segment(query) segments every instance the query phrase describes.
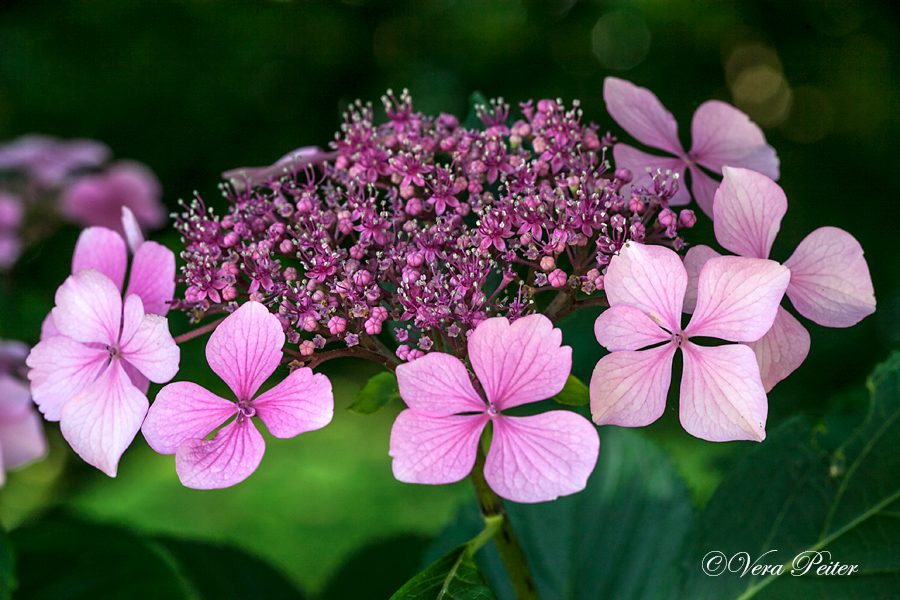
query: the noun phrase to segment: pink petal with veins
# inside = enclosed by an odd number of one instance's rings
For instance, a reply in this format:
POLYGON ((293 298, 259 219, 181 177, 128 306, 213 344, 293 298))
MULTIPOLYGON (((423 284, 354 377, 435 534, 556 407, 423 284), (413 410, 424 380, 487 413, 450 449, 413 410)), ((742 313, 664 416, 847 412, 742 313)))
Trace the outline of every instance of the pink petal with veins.
POLYGON ((613 257, 608 268, 604 281, 606 293, 611 306, 623 304, 637 308, 648 314, 655 321, 670 331, 674 332, 680 329, 682 305, 687 283, 687 276, 681 259, 673 250, 660 246, 647 246, 633 242, 627 242, 618 255, 613 257))
POLYGON ((626 351, 614 352, 601 358, 594 370, 590 384, 590 402, 592 417, 597 425, 612 424, 629 427, 645 426, 653 422, 661 416, 665 409, 666 396, 671 382, 672 362, 677 347, 673 342, 656 348, 638 351, 626 351))
POLYGON ((137 369, 126 361, 122 361, 123 368, 133 384, 142 394, 147 395, 149 388, 150 380, 137 369))
POLYGON ((192 382, 176 382, 165 386, 161 389, 150 407, 141 429, 148 444, 159 454, 175 454, 181 444, 190 439, 201 440, 237 413, 237 404, 213 394, 204 388, 192 382))
POLYGON ((484 412, 487 407, 474 388, 468 371, 460 360, 448 354, 434 352, 407 363, 400 364, 396 370, 399 393, 406 404, 420 414, 436 417, 442 417, 465 412, 484 412))
POLYGON ((787 199, 782 189, 773 181, 764 175, 751 170, 726 167, 722 184, 715 196, 714 213, 714 228, 717 241, 725 248, 741 256, 753 258, 768 258, 782 219, 787 209, 787 199))
POLYGON ((121 347, 121 358, 126 361, 154 383, 164 383, 172 379, 179 370, 180 350, 169 331, 167 320, 157 315, 145 314, 141 320, 140 325, 132 338, 121 347))
POLYGON ((139 224, 133 212, 126 206, 122 206, 122 225, 129 250, 133 253, 136 253, 138 249, 144 242, 144 237, 139 224))
POLYGON ((645 313, 639 309, 624 305, 618 305, 605 310, 596 320, 594 326, 595 335, 599 343, 609 351, 632 350, 637 350, 654 344, 672 339, 672 334, 665 331, 645 313))
POLYGON ((832 227, 822 227, 808 235, 784 264, 791 270, 791 282, 787 290, 787 295, 799 313, 821 325, 829 327, 850 327, 875 311, 876 303, 873 286, 862 248, 857 240, 844 230, 832 227))
POLYGON ((276 369, 280 364, 285 337, 282 327, 278 319, 259 302, 251 301, 244 304, 224 320, 211 335, 206 348, 206 354, 210 367, 234 392, 239 400, 250 401, 261 385, 276 369))
POLYGON ((698 205, 706 215, 712 218, 714 209, 713 208, 715 194, 720 185, 718 181, 712 178, 695 165, 689 167, 692 182, 691 185, 692 194, 698 205))
POLYGON ((96 381, 66 402, 61 411, 60 425, 62 434, 79 456, 111 477, 116 476, 118 462, 140 428, 148 409, 148 399, 133 386, 118 360, 112 360, 109 366, 96 381))
POLYGON ((699 438, 711 441, 724 441, 741 440, 762 441, 765 437, 765 426, 767 414, 767 399, 760 379, 759 368, 753 351, 745 345, 737 344, 713 347, 699 346, 690 342, 683 344, 684 358, 684 372, 681 385, 680 406, 680 420, 686 431, 699 438))
POLYGON ((174 297, 175 283, 175 257, 173 251, 155 242, 149 241, 143 243, 136 252, 133 260, 126 294, 136 294, 141 297, 146 312, 163 316, 169 311, 170 303, 174 297))
POLYGON ((569 346, 561 346, 562 334, 547 317, 539 313, 517 319, 512 325, 506 318, 498 317, 487 319, 479 324, 468 339, 469 359, 489 401, 494 403, 498 411, 552 397, 562 390, 571 371, 572 351, 569 346))
POLYGON ((755 353, 759 367, 763 386, 767 393, 779 382, 784 379, 801 365, 807 356, 810 348, 810 336, 807 330, 785 309, 779 306, 775 320, 772 327, 760 340, 747 344, 755 353))
POLYGON ((711 100, 702 104, 695 112, 692 119, 692 146, 691 153, 702 166, 721 174, 724 166, 730 166, 751 169, 776 180, 779 178, 779 160, 775 151, 766 141, 762 130, 745 114, 731 105, 720 101, 711 100))
POLYGON ((265 442, 250 418, 236 419, 218 431, 212 440, 188 439, 179 446, 176 452, 176 471, 182 484, 189 488, 200 489, 218 489, 232 486, 242 481, 254 472, 261 462, 265 449, 265 442))
POLYGON ((116 231, 102 227, 90 227, 83 230, 79 236, 74 252, 72 262, 72 275, 83 269, 95 269, 108 277, 115 285, 117 290, 121 292, 127 267, 127 252, 124 240, 116 231))
POLYGON ((780 301, 788 285, 791 275, 787 268, 771 260, 726 256, 710 259, 702 268, 699 277, 697 307, 685 332, 685 336, 705 336, 740 342, 750 342, 758 340, 772 327, 780 301))
POLYGON ((256 409, 258 415, 263 421, 272 435, 279 438, 290 438, 303 433, 319 429, 331 422, 333 416, 334 406, 331 382, 323 374, 313 374, 310 368, 302 368, 294 371, 284 380, 251 402, 250 406, 256 409))
POLYGON ((628 193, 632 187, 641 187, 652 189, 653 185, 652 177, 658 171, 664 174, 668 171, 670 172, 668 180, 672 182, 672 176, 677 175, 677 189, 673 197, 669 199, 669 205, 674 206, 686 205, 690 202, 691 196, 685 184, 684 174, 686 166, 683 160, 679 158, 662 157, 646 153, 623 143, 618 143, 613 146, 613 155, 616 168, 624 168, 630 170, 633 176, 632 182, 623 188, 623 194, 628 193))
POLYGON ((119 338, 120 323, 122 316, 122 300, 119 291, 107 276, 93 269, 86 269, 68 277, 56 293, 56 305, 52 311, 53 321, 59 333, 82 343, 99 343, 105 345, 116 345, 119 338))
POLYGON ((707 246, 703 245, 699 245, 690 248, 686 254, 684 260, 684 266, 688 276, 688 282, 685 294, 683 311, 687 313, 692 314, 696 308, 699 279, 700 272, 708 260, 721 256, 718 252, 707 246))
POLYGON ((27 375, 31 382, 31 389, 34 400, 48 421, 59 421, 63 404, 95 381, 105 369, 109 360, 109 352, 104 348, 92 348, 67 337, 59 335, 43 340, 32 349, 25 363, 31 368, 27 375))
POLYGON ((548 501, 583 490, 596 464, 599 450, 599 438, 596 428, 582 416, 568 411, 559 410, 526 417, 499 417, 495 419, 491 446, 485 463, 484 474, 486 481, 497 494, 514 502, 531 503, 548 501))
POLYGON ((42 457, 47 453, 47 443, 40 417, 35 409, 28 386, 20 381, 4 374, 0 376, 0 460, 1 468, 12 469, 42 457))
POLYGON ((489 418, 487 413, 476 415, 457 415, 442 417, 428 416, 409 408, 399 414, 392 427, 389 453, 393 460, 392 467, 395 478, 403 483, 442 484, 459 481, 471 472, 475 460, 479 438, 489 418))
POLYGON ((676 120, 653 93, 628 81, 608 76, 604 81, 603 95, 609 115, 630 135, 645 145, 664 150, 678 156, 685 154, 678 137, 676 120))

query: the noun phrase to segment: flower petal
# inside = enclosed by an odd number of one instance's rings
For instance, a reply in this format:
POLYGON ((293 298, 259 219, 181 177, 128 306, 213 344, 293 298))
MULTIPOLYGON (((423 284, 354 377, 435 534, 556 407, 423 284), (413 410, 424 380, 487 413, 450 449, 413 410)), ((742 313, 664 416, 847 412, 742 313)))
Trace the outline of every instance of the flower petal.
POLYGON ((590 404, 593 421, 599 425, 610 424, 629 427, 645 426, 659 418, 665 410, 666 396, 671 382, 672 362, 677 346, 672 343, 646 350, 614 352, 601 358, 594 369, 590 384, 590 404))
POLYGON ((708 260, 700 272, 698 286, 698 299, 695 312, 685 332, 686 336, 706 336, 741 342, 750 342, 758 340, 771 328, 780 302, 791 276, 787 268, 771 260, 728 256, 708 260))
POLYGON ((607 76, 604 81, 603 95, 609 115, 630 135, 645 145, 664 150, 678 156, 684 155, 684 150, 678 138, 677 123, 672 115, 652 92, 625 80, 607 76))
POLYGON ((33 399, 48 421, 58 421, 64 404, 95 381, 105 369, 110 358, 109 353, 105 348, 92 348, 64 336, 58 335, 43 340, 34 347, 25 362, 31 369, 28 373, 33 399))
POLYGON ((28 386, 22 382, 4 374, 0 376, 0 428, 0 465, 6 469, 12 469, 42 457, 47 453, 47 443, 41 420, 32 402, 28 386))
MULTIPOLYGON (((180 350, 169 331, 167 319, 158 315, 146 314, 140 322, 140 325, 132 338, 120 348, 122 358, 139 371, 151 381, 158 383, 164 383, 172 379, 179 370, 180 350)), ((136 295, 128 298, 137 298, 136 295)))
POLYGON ((418 413, 435 417, 442 417, 465 412, 484 412, 487 407, 474 388, 468 371, 460 360, 453 356, 444 353, 432 352, 411 362, 401 364, 396 369, 399 393, 406 404, 418 413))
POLYGON ((251 400, 263 382, 276 370, 281 360, 285 337, 281 324, 261 303, 252 301, 244 304, 224 320, 211 335, 206 348, 207 359, 214 372, 221 377, 234 392, 239 400, 251 400))
POLYGON ((760 340, 747 344, 755 353, 759 367, 763 386, 767 393, 778 383, 800 366, 807 356, 810 348, 810 336, 807 330, 785 309, 779 306, 775 320, 772 327, 760 340))
POLYGON ((144 420, 141 430, 148 444, 159 454, 175 454, 179 446, 188 439, 203 439, 237 412, 237 404, 220 397, 192 382, 175 382, 164 387, 159 391, 144 420))
POLYGON ((829 327, 850 327, 875 311, 876 302, 872 282, 862 248, 857 240, 844 230, 832 227, 822 227, 808 235, 784 264, 791 270, 791 281, 786 293, 799 313, 821 325, 829 327))
POLYGON ((712 178, 695 165, 691 165, 689 168, 691 175, 691 188, 693 196, 699 206, 708 217, 713 218, 713 210, 715 194, 721 183, 712 178))
POLYGON ((725 167, 723 182, 715 196, 714 211, 714 224, 716 239, 723 247, 740 256, 755 258, 768 258, 782 219, 787 209, 787 199, 781 187, 766 176, 751 170, 725 167))
POLYGON ((406 409, 399 414, 392 427, 389 454, 393 458, 392 469, 396 479, 406 483, 442 484, 456 482, 468 475, 474 465, 478 442, 485 425, 489 419, 487 413, 476 415, 454 415, 443 417, 435 417, 422 414, 412 409, 406 409))
POLYGON ((250 403, 271 433, 277 438, 290 438, 303 433, 319 429, 331 422, 333 416, 334 404, 331 382, 324 374, 313 374, 310 368, 302 368, 296 370, 280 383, 261 395, 250 403))
POLYGON ((135 254, 129 278, 129 283, 126 294, 138 294, 141 298, 146 312, 163 316, 169 311, 171 301, 174 297, 175 283, 175 256, 171 250, 155 242, 150 241, 142 243, 135 254))
POLYGON ((52 315, 52 311, 47 315, 42 323, 41 327, 40 340, 44 340, 50 337, 60 335, 53 321, 52 315))
POLYGON ((82 269, 95 269, 108 277, 121 293, 127 266, 127 252, 124 240, 116 231, 102 227, 90 227, 83 230, 79 236, 72 259, 72 274, 76 273, 82 269))
POLYGON ((690 248, 686 254, 684 260, 684 266, 688 276, 688 281, 685 294, 683 310, 687 313, 692 314, 696 307, 700 271, 708 260, 721 256, 721 254, 709 247, 704 245, 699 245, 690 248))
POLYGON ((773 147, 767 144, 762 130, 745 114, 731 105, 720 101, 711 100, 702 104, 695 112, 692 119, 692 144, 691 155, 695 157, 698 163, 711 170, 721 174, 725 165, 755 170, 775 180, 779 178, 779 160, 773 147))
POLYGON ((653 189, 653 175, 659 172, 664 174, 670 172, 669 181, 671 182, 673 176, 677 176, 677 189, 673 197, 669 199, 669 205, 674 206, 686 205, 690 202, 691 196, 685 184, 684 174, 685 170, 685 163, 679 158, 662 157, 646 153, 623 143, 618 143, 613 146, 613 155, 616 168, 626 168, 632 173, 633 179, 631 183, 623 189, 623 194, 636 187, 653 189))
POLYGON ((498 495, 515 502, 532 503, 548 501, 583 490, 596 464, 599 451, 599 438, 596 428, 582 416, 570 411, 557 410, 526 417, 511 417, 501 416, 494 419, 493 438, 484 469, 484 475, 487 482, 498 495))
POLYGON ((609 302, 611 306, 624 304, 644 311, 653 320, 673 333, 680 329, 682 305, 687 283, 687 275, 681 259, 673 250, 660 246, 647 246, 634 242, 627 242, 618 255, 613 256, 604 279, 604 285, 609 302))
POLYGON ((661 342, 672 339, 672 335, 664 330, 645 313, 639 309, 624 305, 617 305, 606 310, 596 319, 594 326, 595 336, 600 344, 610 351, 637 350, 661 342))
POLYGON ((469 359, 489 401, 495 404, 498 411, 552 397, 563 389, 571 371, 572 351, 569 346, 561 346, 562 332, 554 327, 548 318, 539 313, 517 319, 512 325, 506 318, 498 317, 487 319, 479 324, 468 339, 469 359))
POLYGON ((767 399, 760 380, 759 369, 755 356, 749 347, 739 344, 711 347, 699 346, 690 342, 683 344, 684 356, 684 372, 681 385, 680 414, 681 423, 687 432, 699 438, 711 441, 724 441, 741 440, 762 441, 765 437, 765 426, 767 414, 767 399))
POLYGON ((123 361, 122 364, 123 368, 128 375, 132 383, 142 394, 147 395, 149 388, 150 380, 145 376, 136 368, 128 363, 127 361, 123 361))
POLYGON ((122 225, 129 250, 133 253, 136 253, 138 249, 144 242, 144 237, 136 217, 129 207, 122 205, 122 225))
POLYGON ((218 431, 212 440, 196 439, 188 439, 179 446, 176 452, 176 471, 182 484, 189 488, 200 489, 218 489, 232 486, 242 481, 254 472, 261 462, 265 449, 265 442, 250 418, 236 419, 218 431))
POLYGON ((52 311, 52 319, 59 333, 82 343, 97 343, 113 346, 118 343, 122 316, 122 300, 119 291, 107 276, 94 269, 86 269, 68 277, 56 292, 56 305, 52 311))
POLYGON ((66 402, 61 411, 60 425, 62 434, 79 456, 111 477, 116 477, 118 461, 140 428, 148 409, 148 399, 134 387, 118 360, 112 360, 109 366, 96 381, 66 402))

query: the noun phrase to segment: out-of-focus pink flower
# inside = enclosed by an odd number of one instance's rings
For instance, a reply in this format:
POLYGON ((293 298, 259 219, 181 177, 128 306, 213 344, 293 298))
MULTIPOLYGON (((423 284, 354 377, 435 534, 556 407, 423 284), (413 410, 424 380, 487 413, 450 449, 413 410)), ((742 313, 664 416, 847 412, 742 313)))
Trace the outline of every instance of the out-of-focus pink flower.
POLYGON ((95 269, 81 269, 67 279, 57 292, 51 320, 58 334, 45 339, 33 348, 27 359, 34 400, 47 419, 60 422, 61 432, 72 447, 85 461, 112 477, 116 476, 118 461, 140 428, 148 408, 146 389, 140 390, 133 381, 138 380, 163 383, 171 379, 178 370, 180 352, 169 331, 166 319, 156 314, 146 314, 140 295, 128 293, 123 304, 118 285, 105 274, 95 269))
MULTIPOLYGON (((786 295, 800 314, 825 327, 850 327, 875 311, 876 302, 872 282, 862 248, 857 240, 844 230, 832 227, 822 227, 808 235, 784 264, 792 272, 786 295)), ((721 246, 741 256, 767 259, 787 208, 786 196, 780 186, 766 176, 751 170, 725 167, 723 182, 716 193, 713 207, 715 235, 721 246)), ((792 372, 806 359, 810 346, 810 334, 787 310, 779 307, 773 326, 762 339, 748 344, 755 352, 766 392, 792 372)), ((700 245, 689 249, 684 263, 690 278, 685 299, 685 312, 694 312, 698 275, 704 263, 720 254, 707 246, 700 245)))
POLYGON ((484 469, 485 479, 496 493, 513 501, 530 503, 547 501, 582 490, 595 465, 599 450, 599 438, 596 430, 586 419, 570 411, 552 411, 528 417, 511 417, 500 413, 506 409, 548 398, 562 391, 571 369, 571 347, 561 346, 562 334, 544 315, 530 315, 512 323, 501 317, 486 319, 475 328, 468 341, 469 359, 487 400, 487 404, 475 389, 465 365, 453 355, 433 352, 396 368, 399 392, 409 408, 398 415, 392 429, 390 444, 394 475, 398 480, 412 483, 441 484, 459 481, 472 470, 481 433, 488 422, 493 422, 493 438, 484 469))
POLYGON ((610 306, 594 323, 598 342, 612 352, 597 363, 590 383, 591 409, 595 423, 634 427, 647 425, 663 415, 674 355, 680 347, 685 357, 680 393, 680 421, 688 433, 709 441, 764 440, 767 402, 754 353, 746 345, 738 344, 711 347, 698 345, 690 338, 711 337, 736 342, 753 342, 761 338, 771 327, 791 274, 788 269, 771 260, 722 256, 706 263, 699 275, 697 308, 687 328, 681 329, 682 304, 689 279, 679 256, 668 248, 629 242, 610 262, 604 283, 610 306))
POLYGON ((32 400, 28 385, 16 375, 17 366, 23 367, 29 349, 24 343, 12 341, 0 341, 0 488, 5 483, 5 472, 27 464, 44 456, 47 451, 47 443, 39 415, 32 400))
POLYGON ((30 134, 18 138, 0 146, 0 170, 21 170, 26 172, 45 188, 52 188, 58 186, 73 171, 79 168, 97 166, 106 162, 111 155, 110 149, 102 142, 86 139, 63 140, 52 136, 30 134))
POLYGON ((690 152, 685 152, 677 135, 677 122, 652 92, 621 79, 607 77, 604 82, 604 98, 610 116, 630 135, 643 144, 669 152, 678 158, 668 158, 647 154, 621 142, 612 148, 616 167, 629 169, 634 175, 633 185, 648 187, 652 182, 646 169, 670 171, 681 179, 678 191, 670 201, 671 205, 682 205, 690 202, 690 196, 683 182, 686 168, 691 172, 693 197, 705 213, 712 217, 714 195, 719 183, 701 171, 700 166, 721 174, 724 166, 744 167, 763 173, 776 180, 779 176, 779 160, 775 151, 766 141, 762 130, 741 111, 723 101, 711 100, 700 105, 693 115, 691 129, 693 143, 690 152))
POLYGON ((166 223, 167 213, 161 201, 162 192, 159 180, 151 170, 143 164, 132 161, 118 161, 103 173, 81 177, 63 191, 60 200, 60 211, 64 217, 78 224, 86 226, 101 226, 124 234, 122 223, 122 207, 129 208, 140 225, 149 230, 158 228, 166 223))
POLYGON ((269 180, 279 178, 287 173, 295 172, 311 164, 315 164, 334 159, 338 156, 338 152, 327 152, 316 146, 305 146, 292 151, 283 156, 270 166, 264 167, 241 167, 222 172, 222 178, 232 182, 236 189, 242 190, 247 186, 251 187, 269 180))
POLYGON ((178 382, 167 385, 158 394, 142 427, 143 434, 150 446, 160 454, 176 454, 176 471, 184 486, 199 489, 225 488, 241 482, 256 470, 264 454, 265 444, 251 417, 257 416, 265 423, 270 433, 279 438, 288 438, 324 427, 331 421, 333 414, 333 397, 330 381, 322 374, 313 374, 310 368, 298 368, 282 382, 254 399, 256 392, 280 364, 285 337, 281 324, 261 303, 251 301, 244 304, 220 324, 210 337, 205 351, 211 369, 221 377, 237 396, 237 403, 222 398, 191 382, 178 382), (233 421, 218 430, 212 440, 203 439, 233 416, 233 421))
POLYGON ((22 243, 18 231, 24 221, 24 211, 20 197, 0 190, 0 269, 6 269, 13 265, 20 255, 22 250, 22 243))

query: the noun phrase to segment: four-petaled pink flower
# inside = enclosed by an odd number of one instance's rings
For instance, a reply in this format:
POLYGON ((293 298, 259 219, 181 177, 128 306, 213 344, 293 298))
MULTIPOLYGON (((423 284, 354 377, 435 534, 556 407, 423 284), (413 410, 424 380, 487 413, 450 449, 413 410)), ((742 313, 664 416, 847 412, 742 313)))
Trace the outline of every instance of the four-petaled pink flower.
POLYGON ((735 342, 753 342, 762 337, 771 326, 790 277, 788 269, 774 261, 737 257, 721 257, 708 261, 699 275, 697 308, 687 328, 681 328, 682 305, 689 277, 678 255, 669 248, 629 243, 611 261, 603 282, 610 305, 595 322, 595 337, 612 353, 600 359, 590 382, 591 410, 595 423, 634 427, 647 425, 663 415, 675 351, 680 348, 685 356, 680 395, 680 421, 688 433, 709 441, 764 440, 767 404, 755 356, 748 346, 737 344, 710 347, 696 344, 691 338, 712 337, 735 342))
POLYGON ((500 411, 551 397, 562 390, 571 370, 571 348, 561 345, 561 334, 544 315, 529 315, 510 324, 506 318, 490 318, 479 324, 468 340, 469 359, 486 398, 479 395, 464 364, 452 355, 434 352, 396 368, 400 395, 409 407, 398 415, 392 429, 390 444, 394 475, 398 480, 412 483, 441 484, 459 481, 472 470, 481 434, 488 422, 493 422, 493 438, 484 469, 485 480, 498 495, 514 501, 528 503, 547 501, 583 490, 598 458, 599 439, 596 429, 584 418, 573 412, 562 410, 524 417, 505 416, 500 411))
POLYGON ((635 178, 631 185, 648 186, 652 178, 646 169, 670 171, 680 177, 679 190, 669 202, 673 205, 685 205, 691 200, 684 183, 685 167, 691 172, 693 196, 706 215, 712 216, 714 194, 719 184, 701 170, 700 165, 720 175, 725 165, 753 169, 777 180, 779 176, 779 160, 774 149, 767 144, 762 130, 741 111, 723 101, 711 100, 700 105, 693 115, 691 129, 693 143, 690 151, 686 153, 678 138, 676 121, 652 92, 621 79, 606 77, 603 94, 609 114, 624 130, 641 143, 672 153, 678 158, 666 158, 645 153, 625 144, 616 144, 613 149, 616 167, 629 169, 635 178))
POLYGON ((276 386, 253 399, 259 388, 280 364, 285 337, 281 324, 261 303, 251 301, 244 304, 220 324, 210 337, 205 351, 211 369, 223 379, 237 397, 237 403, 222 398, 191 382, 178 382, 167 385, 158 394, 141 429, 149 445, 160 454, 176 454, 176 471, 184 486, 199 489, 225 488, 243 481, 258 467, 265 450, 264 440, 251 419, 257 415, 276 438, 288 438, 324 427, 331 421, 333 414, 333 396, 330 382, 324 375, 315 374, 308 368, 297 369, 276 386), (213 439, 204 439, 232 416, 232 421, 217 431, 213 439))
POLYGON ((138 431, 148 408, 145 386, 139 390, 140 382, 164 383, 172 378, 178 370, 180 352, 169 331, 166 319, 156 314, 147 314, 140 295, 128 292, 123 303, 118 286, 106 275, 95 269, 81 269, 67 279, 56 293, 56 303, 51 316, 57 334, 46 338, 33 348, 27 359, 34 400, 49 421, 59 420, 63 436, 84 460, 110 476, 115 476, 119 459, 138 431))
MULTIPOLYGON (((874 311, 876 304, 872 282, 862 248, 852 235, 836 227, 822 227, 809 234, 783 264, 792 272, 786 295, 800 314, 823 326, 832 327, 850 327, 874 311)), ((723 183, 716 193, 713 207, 715 235, 721 246, 741 256, 767 259, 787 208, 786 196, 780 186, 766 176, 751 170, 725 167, 723 183)), ((773 326, 762 339, 749 344, 756 354, 764 386, 767 392, 797 368, 806 359, 810 346, 810 334, 788 311, 779 306, 773 326)), ((696 301, 697 276, 706 261, 721 255, 711 248, 701 245, 690 249, 683 261, 690 277, 685 302, 685 312, 693 312, 696 301)))

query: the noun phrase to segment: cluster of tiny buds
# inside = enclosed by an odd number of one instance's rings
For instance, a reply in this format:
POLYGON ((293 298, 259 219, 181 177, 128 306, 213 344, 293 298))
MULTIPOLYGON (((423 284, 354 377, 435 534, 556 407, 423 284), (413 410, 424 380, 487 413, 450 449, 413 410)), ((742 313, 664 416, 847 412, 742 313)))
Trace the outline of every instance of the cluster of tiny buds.
POLYGON ((395 346, 399 360, 411 360, 433 350, 464 353, 466 335, 486 317, 505 316, 512 320, 536 310, 535 296, 545 292, 574 299, 603 295, 603 274, 610 258, 629 240, 683 247, 678 231, 692 226, 696 219, 690 210, 675 212, 667 206, 679 183, 670 173, 654 173, 649 187, 632 186, 633 173, 610 167, 606 151, 615 140, 608 133, 601 138, 594 124, 584 124, 578 102, 568 109, 559 99, 520 104, 523 119, 512 120, 509 105, 500 99, 475 107, 477 126, 464 126, 452 115, 427 116, 414 111, 406 90, 398 97, 389 91, 383 98, 387 121, 376 125, 373 106, 358 101, 350 107, 329 152, 303 147, 281 168, 249 169, 220 188, 230 206, 222 219, 197 196, 175 220, 184 242, 182 280, 187 290, 176 305, 197 320, 209 314, 232 311, 239 301, 255 300, 266 304, 282 322, 292 354, 302 363, 323 350, 395 346))

